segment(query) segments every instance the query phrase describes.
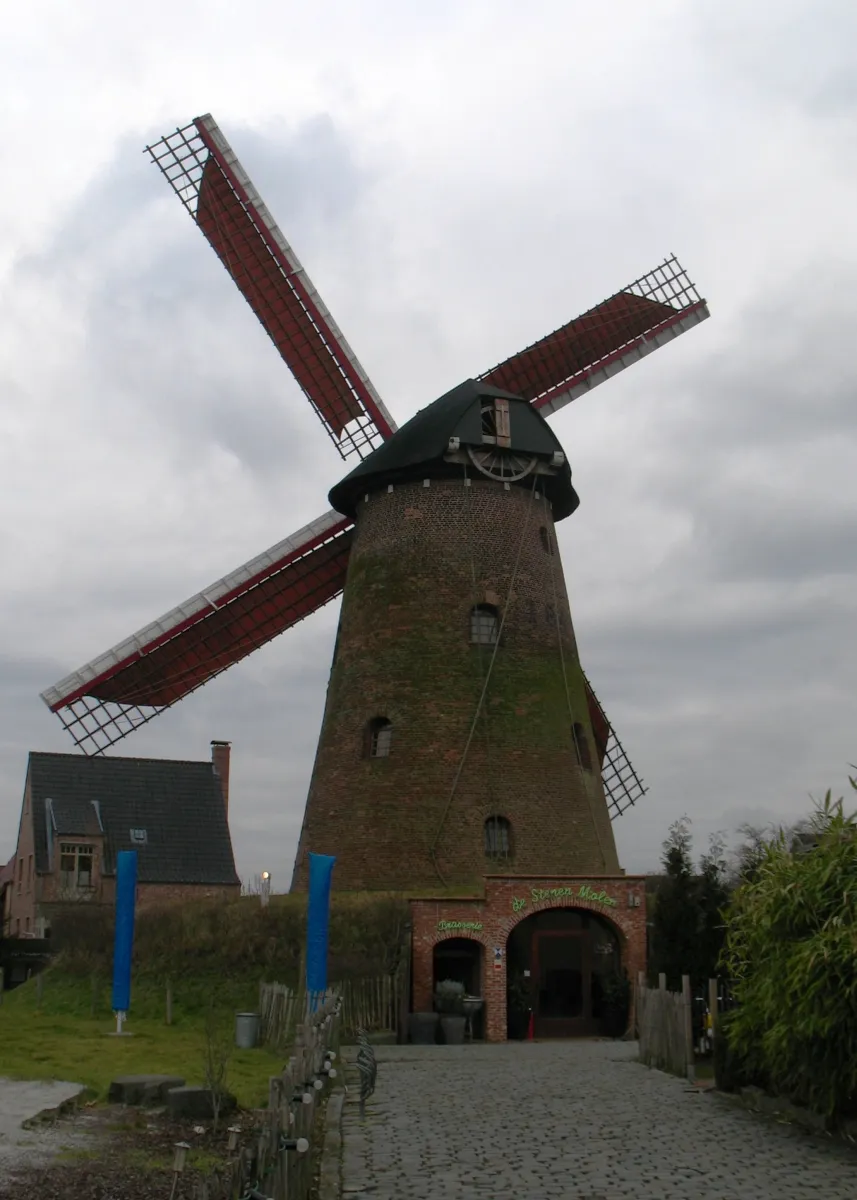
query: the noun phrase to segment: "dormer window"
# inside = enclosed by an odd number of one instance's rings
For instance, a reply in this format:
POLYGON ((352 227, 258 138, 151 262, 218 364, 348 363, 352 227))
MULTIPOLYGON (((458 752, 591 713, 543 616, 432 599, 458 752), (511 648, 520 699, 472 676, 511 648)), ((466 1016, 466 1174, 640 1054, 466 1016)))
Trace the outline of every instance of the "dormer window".
POLYGON ((511 447, 509 400, 502 398, 495 398, 492 402, 483 403, 481 411, 482 437, 483 443, 496 445, 505 448, 511 447))
POLYGON ((82 844, 60 843, 60 885, 65 890, 88 889, 92 887, 93 873, 93 860, 94 854, 92 845, 82 844))

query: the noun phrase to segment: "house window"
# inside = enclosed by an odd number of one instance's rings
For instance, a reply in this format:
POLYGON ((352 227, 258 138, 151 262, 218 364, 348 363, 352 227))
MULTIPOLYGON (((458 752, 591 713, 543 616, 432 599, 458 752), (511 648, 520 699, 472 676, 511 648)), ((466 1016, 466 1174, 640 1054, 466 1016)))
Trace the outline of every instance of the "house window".
POLYGON ((63 889, 85 889, 92 887, 93 853, 93 846, 84 844, 60 844, 60 882, 63 889))
POLYGON ((490 605, 478 605, 471 610, 470 625, 470 639, 472 644, 491 645, 497 644, 499 625, 497 609, 490 605))
POLYGON ((486 856, 493 859, 508 859, 510 855, 511 837, 511 829, 510 822, 503 816, 491 816, 485 821, 484 830, 484 843, 486 856))
POLYGON ((581 723, 574 723, 572 730, 572 734, 577 764, 587 771, 591 772, 592 768, 592 764, 590 750, 584 727, 581 723))
POLYGON ((130 841, 136 845, 147 845, 147 833, 146 829, 134 828, 129 830, 130 841))
POLYGON ((366 731, 365 746, 365 756, 372 758, 388 757, 391 751, 392 731, 393 727, 391 722, 383 717, 376 717, 368 723, 366 731))
POLYGON ((553 556, 554 550, 553 538, 549 530, 545 526, 541 526, 539 532, 540 539, 543 550, 548 554, 553 556))

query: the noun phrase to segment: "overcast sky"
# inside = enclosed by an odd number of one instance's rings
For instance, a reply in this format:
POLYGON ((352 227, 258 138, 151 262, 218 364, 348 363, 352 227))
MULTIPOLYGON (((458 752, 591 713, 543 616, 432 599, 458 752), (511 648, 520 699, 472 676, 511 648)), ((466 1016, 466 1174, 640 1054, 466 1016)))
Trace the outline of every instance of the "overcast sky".
MULTIPOLYGON (((829 787, 841 795, 857 749, 857 12, 854 0, 618 0, 598 6, 573 0, 320 0, 312 5, 286 0, 152 0, 133 11, 102 0, 33 0, 5 11, 0 67, 0 857, 13 853, 28 751, 74 749, 38 692, 328 508, 325 494, 345 468, 251 311, 141 148, 207 110, 222 127, 398 421, 613 292, 675 251, 710 303, 712 319, 553 418, 583 503, 559 533, 583 665, 650 793, 614 826, 627 870, 654 869, 668 824, 688 813, 701 851, 711 831, 796 817, 829 787)), ((338 603, 320 612, 118 746, 120 753, 204 759, 211 737, 233 740, 231 823, 240 874, 272 870, 277 891, 288 885, 329 672, 338 603)))

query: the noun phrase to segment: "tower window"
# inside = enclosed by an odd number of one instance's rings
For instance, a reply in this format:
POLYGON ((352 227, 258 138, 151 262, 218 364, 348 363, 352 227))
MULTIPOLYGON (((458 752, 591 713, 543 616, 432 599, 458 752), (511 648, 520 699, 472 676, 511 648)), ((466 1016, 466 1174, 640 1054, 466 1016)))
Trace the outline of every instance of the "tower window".
POLYGON ((381 717, 376 717, 369 722, 366 729, 364 757, 381 758, 390 756, 393 725, 388 719, 381 717))
POLYGON ((484 823, 484 843, 486 857, 494 859, 509 859, 511 852, 511 823, 503 816, 491 816, 484 823))
POLYGON ((491 605, 478 605, 471 610, 470 627, 470 639, 472 644, 493 645, 498 641, 499 624, 497 609, 491 605))
POLYGON ((554 555, 554 540, 549 530, 545 526, 541 526, 539 532, 540 539, 543 550, 550 555, 554 555))
POLYGON ((591 772, 592 768, 592 763, 589 745, 584 727, 581 723, 574 723, 572 730, 572 734, 577 762, 585 771, 591 772))

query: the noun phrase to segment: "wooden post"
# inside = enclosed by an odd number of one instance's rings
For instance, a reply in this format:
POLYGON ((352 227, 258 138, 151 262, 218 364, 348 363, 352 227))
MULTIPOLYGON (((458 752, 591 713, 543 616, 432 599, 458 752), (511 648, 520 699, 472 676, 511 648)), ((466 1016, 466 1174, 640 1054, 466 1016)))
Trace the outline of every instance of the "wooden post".
POLYGON ((166 984, 166 1005, 165 1018, 167 1026, 171 1026, 173 1018, 173 996, 171 980, 167 979, 166 984))
POLYGON ((687 1077, 690 1082, 695 1082, 695 1069, 692 1024, 692 1000, 690 978, 686 975, 682 975, 682 989, 684 1032, 686 1067, 687 1077))
POLYGON ((716 977, 708 980, 708 999, 709 1009, 711 1016, 711 1034, 712 1048, 713 1050, 714 1041, 718 1034, 719 1019, 718 1006, 718 982, 716 977))

